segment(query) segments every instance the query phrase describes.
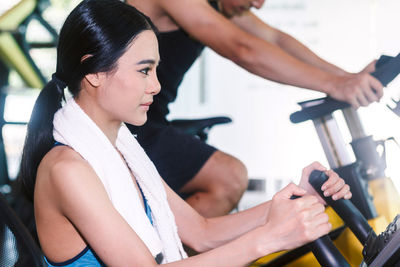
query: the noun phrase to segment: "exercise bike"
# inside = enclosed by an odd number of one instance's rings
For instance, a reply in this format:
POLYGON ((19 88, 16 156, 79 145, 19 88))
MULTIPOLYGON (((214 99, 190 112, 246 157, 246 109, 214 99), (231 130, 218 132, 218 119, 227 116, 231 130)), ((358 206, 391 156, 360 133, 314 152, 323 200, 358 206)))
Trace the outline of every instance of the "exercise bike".
MULTIPOLYGON (((377 215, 384 215, 389 222, 399 212, 400 204, 397 192, 392 190, 394 187, 390 179, 386 177, 385 172, 386 166, 384 140, 375 141, 372 136, 365 133, 360 119, 355 109, 348 104, 328 97, 326 98, 312 100, 299 103, 303 110, 291 114, 290 118, 293 123, 297 123, 312 119, 330 166, 330 167, 343 176, 352 188, 353 194, 353 202, 367 219, 373 218, 377 215), (339 130, 338 126, 332 113, 337 110, 341 110, 352 137, 351 145, 356 159, 355 163, 352 163, 339 130), (383 146, 383 151, 381 156, 377 151, 378 146, 383 146), (367 189, 372 190, 370 195, 367 189), (378 191, 384 189, 384 191, 378 191)), ((372 75, 376 77, 385 87, 400 73, 400 54, 395 57, 382 56, 376 64, 376 70, 372 75)))
MULTIPOLYGON (((363 247, 359 254, 362 259, 359 264, 350 264, 348 260, 334 244, 331 240, 337 237, 337 233, 332 232, 328 235, 323 236, 316 240, 292 251, 281 255, 268 263, 262 264, 256 262, 251 266, 287 266, 292 260, 296 259, 296 254, 303 254, 308 252, 309 259, 311 255, 316 258, 314 263, 308 259, 298 262, 292 266, 311 266, 310 264, 327 267, 348 267, 352 266, 369 267, 393 267, 400 266, 400 215, 399 213, 380 235, 378 236, 366 219, 350 200, 341 199, 336 201, 329 197, 324 196, 321 187, 328 177, 324 172, 314 170, 310 175, 309 182, 318 193, 326 202, 340 217, 348 228, 354 235, 363 247)), ((344 227, 340 227, 336 232, 342 232, 344 227)), ((291 196, 292 200, 299 197, 291 196)))
MULTIPOLYGON (((384 152, 380 156, 377 150, 378 146, 384 146, 384 140, 375 141, 372 136, 366 135, 356 110, 347 103, 338 101, 328 97, 299 103, 303 110, 291 114, 290 118, 293 123, 299 123, 312 119, 330 166, 334 170, 350 185, 353 195, 351 201, 377 232, 384 230, 386 225, 400 212, 400 198, 390 178, 386 177, 384 172, 386 167, 384 152), (352 161, 346 149, 346 145, 340 133, 338 125, 332 113, 337 110, 341 110, 344 116, 352 137, 351 145, 355 155, 356 161, 352 161)), ((359 266, 362 259, 363 242, 359 242, 351 229, 342 227, 345 222, 329 207, 327 211, 334 229, 330 235, 351 266, 359 266)), ((253 266, 314 266, 319 264, 310 252, 307 246, 288 252, 277 253, 263 258, 256 262, 253 266)), ((376 70, 373 74, 385 87, 400 73, 400 54, 395 57, 383 56, 376 62, 376 70)))
MULTIPOLYGON (((322 171, 313 171, 309 178, 310 183, 319 194, 333 208, 355 235, 360 242, 364 247, 362 252, 363 260, 359 266, 380 267, 400 266, 400 215, 397 215, 394 219, 378 237, 365 218, 352 202, 348 200, 342 199, 335 201, 330 197, 325 197, 322 190, 320 189, 323 184, 328 178, 322 171)), ((318 261, 322 266, 333 267, 338 266, 345 267, 350 265, 333 244, 328 235, 318 239, 310 244, 311 249, 318 261)))

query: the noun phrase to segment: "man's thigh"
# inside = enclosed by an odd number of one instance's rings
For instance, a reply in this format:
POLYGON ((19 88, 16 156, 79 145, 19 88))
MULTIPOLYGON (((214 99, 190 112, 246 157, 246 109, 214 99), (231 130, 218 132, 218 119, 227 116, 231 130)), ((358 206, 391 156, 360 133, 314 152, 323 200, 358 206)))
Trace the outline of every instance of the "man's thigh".
POLYGON ((194 178, 187 183, 181 190, 181 193, 188 194, 192 192, 199 191, 209 192, 215 190, 225 189, 229 192, 231 188, 240 187, 238 188, 246 187, 247 183, 247 169, 241 161, 234 157, 221 151, 217 150, 209 158, 194 178))

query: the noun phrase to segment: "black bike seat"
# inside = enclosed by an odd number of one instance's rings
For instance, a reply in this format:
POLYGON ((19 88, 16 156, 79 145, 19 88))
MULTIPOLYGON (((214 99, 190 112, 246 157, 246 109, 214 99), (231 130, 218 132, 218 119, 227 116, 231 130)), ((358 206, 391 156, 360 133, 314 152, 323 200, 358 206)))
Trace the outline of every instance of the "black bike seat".
POLYGON ((173 120, 170 122, 172 126, 182 129, 185 132, 189 134, 195 135, 199 133, 199 132, 203 132, 207 131, 213 127, 214 126, 219 124, 223 124, 232 122, 232 120, 228 117, 222 116, 218 116, 220 117, 214 117, 198 119, 179 119, 173 120))

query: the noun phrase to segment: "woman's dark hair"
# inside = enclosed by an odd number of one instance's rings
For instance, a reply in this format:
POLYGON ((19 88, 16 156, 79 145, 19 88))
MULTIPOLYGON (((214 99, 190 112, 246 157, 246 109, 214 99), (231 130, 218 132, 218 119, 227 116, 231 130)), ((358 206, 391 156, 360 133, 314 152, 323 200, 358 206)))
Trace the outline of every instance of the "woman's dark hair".
POLYGON ((56 71, 51 80, 43 89, 36 100, 28 127, 21 163, 19 179, 27 196, 32 200, 38 166, 45 155, 54 145, 53 130, 53 120, 55 112, 61 107, 64 96, 63 90, 67 86, 72 96, 77 96, 80 91, 80 84, 85 75, 92 73, 105 72, 110 72, 116 69, 118 59, 122 56, 136 36, 144 30, 150 30, 157 32, 150 19, 135 8, 117 0, 83 0, 68 16, 61 30, 57 48, 57 64, 56 71), (85 55, 89 56, 82 59, 85 55))

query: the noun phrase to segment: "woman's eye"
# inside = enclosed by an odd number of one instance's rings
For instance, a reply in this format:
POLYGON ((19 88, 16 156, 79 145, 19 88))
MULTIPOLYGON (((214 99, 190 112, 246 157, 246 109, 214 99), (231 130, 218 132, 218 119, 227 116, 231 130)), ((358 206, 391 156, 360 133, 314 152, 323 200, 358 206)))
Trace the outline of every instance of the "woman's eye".
POLYGON ((142 69, 141 68, 140 72, 146 75, 148 75, 150 70, 152 69, 149 67, 146 68, 142 69))

